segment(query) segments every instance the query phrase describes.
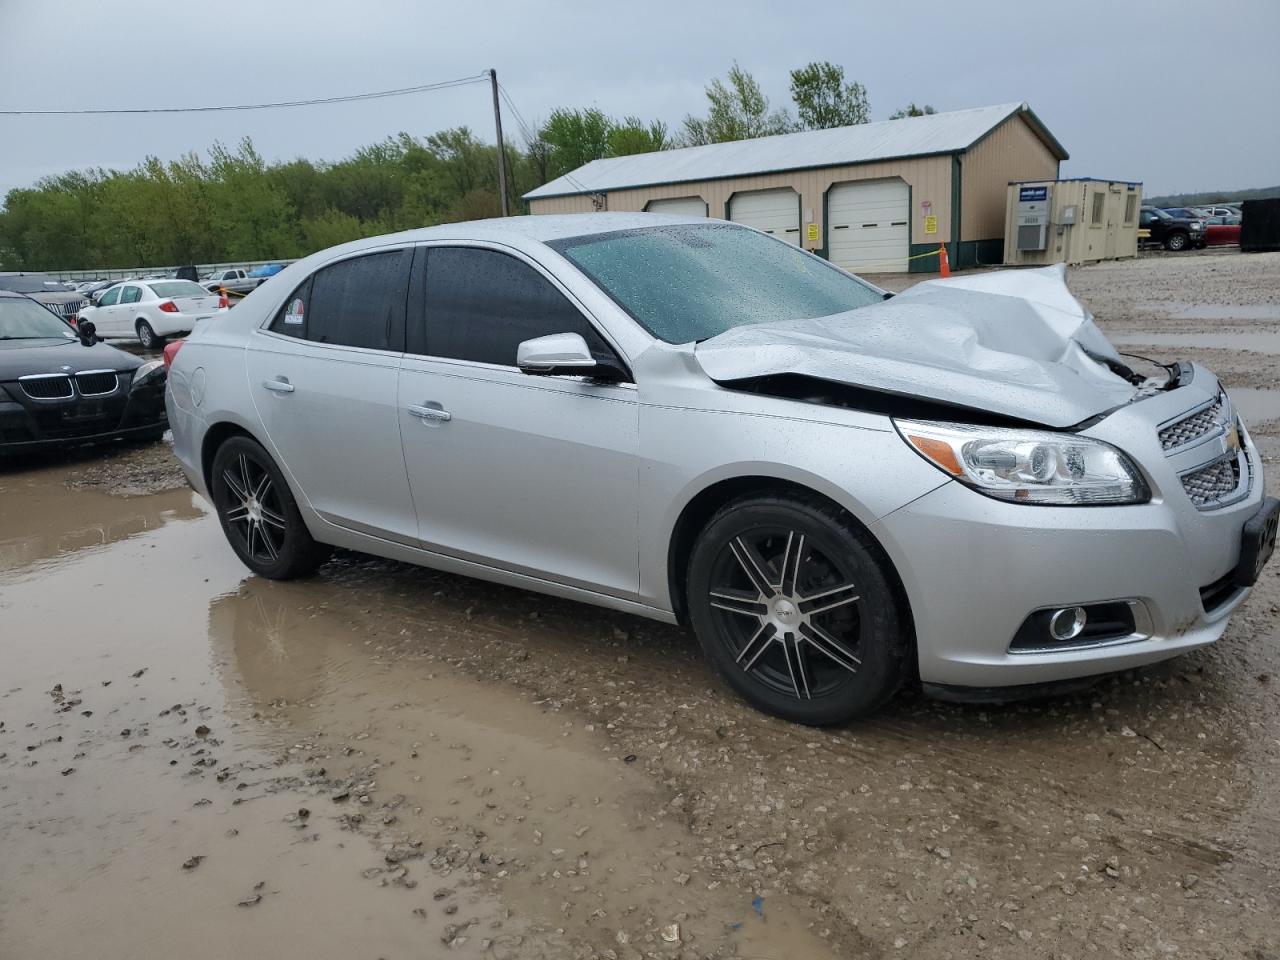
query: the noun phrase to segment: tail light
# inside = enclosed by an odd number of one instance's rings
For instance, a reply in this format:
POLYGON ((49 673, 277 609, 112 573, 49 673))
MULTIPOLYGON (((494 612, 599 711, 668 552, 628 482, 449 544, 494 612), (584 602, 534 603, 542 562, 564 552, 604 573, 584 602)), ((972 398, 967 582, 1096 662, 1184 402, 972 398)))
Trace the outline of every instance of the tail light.
POLYGON ((169 300, 164 302, 159 305, 159 311, 167 313, 178 313, 179 309, 173 301, 169 300))
POLYGON ((163 349, 163 361, 166 372, 170 369, 177 353, 185 342, 185 339, 179 339, 167 343, 163 349))

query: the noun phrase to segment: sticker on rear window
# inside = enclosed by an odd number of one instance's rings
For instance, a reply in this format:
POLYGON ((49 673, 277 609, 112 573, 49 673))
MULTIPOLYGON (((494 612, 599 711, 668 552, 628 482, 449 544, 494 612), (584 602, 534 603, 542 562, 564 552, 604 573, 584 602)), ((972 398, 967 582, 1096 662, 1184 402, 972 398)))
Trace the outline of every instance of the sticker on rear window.
POLYGON ((295 298, 288 306, 284 318, 285 324, 292 324, 301 325, 304 321, 304 304, 302 298, 295 298))

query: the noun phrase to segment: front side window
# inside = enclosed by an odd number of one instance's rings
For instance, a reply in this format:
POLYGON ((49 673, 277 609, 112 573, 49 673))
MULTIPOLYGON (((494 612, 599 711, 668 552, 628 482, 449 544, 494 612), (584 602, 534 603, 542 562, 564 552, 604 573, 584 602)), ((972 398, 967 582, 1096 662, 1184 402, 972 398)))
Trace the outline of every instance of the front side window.
POLYGON ((681 224, 569 238, 548 244, 569 259, 653 336, 672 344, 703 340, 740 326, 766 322, 825 317, 882 301, 883 293, 843 271, 786 243, 731 224, 681 224))
POLYGON ((108 290, 101 298, 99 302, 99 306, 109 306, 114 305, 119 301, 121 287, 113 287, 108 290))
POLYGON ((515 367, 518 343, 526 340, 557 333, 577 333, 583 336, 593 353, 612 358, 615 354, 582 313, 563 294, 531 266, 508 254, 481 248, 457 247, 429 247, 426 263, 425 343, 411 333, 409 351, 443 357, 515 367))

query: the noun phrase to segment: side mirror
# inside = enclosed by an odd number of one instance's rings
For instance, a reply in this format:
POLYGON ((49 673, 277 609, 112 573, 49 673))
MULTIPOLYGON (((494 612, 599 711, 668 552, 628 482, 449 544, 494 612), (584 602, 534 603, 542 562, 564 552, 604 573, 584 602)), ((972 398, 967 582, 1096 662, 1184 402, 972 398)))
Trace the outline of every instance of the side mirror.
POLYGON ((517 348, 517 365, 522 372, 532 375, 591 375, 598 365, 583 337, 576 333, 560 333, 522 341, 517 348))
POLYGON ((92 345, 99 341, 96 334, 96 325, 90 320, 79 321, 76 327, 77 334, 85 345, 92 345))

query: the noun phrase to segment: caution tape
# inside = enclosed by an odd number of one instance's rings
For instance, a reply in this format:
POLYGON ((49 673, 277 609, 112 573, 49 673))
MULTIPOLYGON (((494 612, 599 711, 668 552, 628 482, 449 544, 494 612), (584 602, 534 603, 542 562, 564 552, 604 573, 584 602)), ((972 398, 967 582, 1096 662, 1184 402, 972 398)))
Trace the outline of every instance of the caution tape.
POLYGON ((874 272, 878 268, 891 268, 902 262, 931 257, 939 257, 942 249, 942 244, 938 248, 922 253, 891 261, 867 265, 861 264, 857 267, 858 272, 874 272))

